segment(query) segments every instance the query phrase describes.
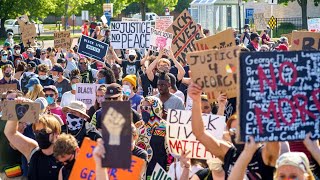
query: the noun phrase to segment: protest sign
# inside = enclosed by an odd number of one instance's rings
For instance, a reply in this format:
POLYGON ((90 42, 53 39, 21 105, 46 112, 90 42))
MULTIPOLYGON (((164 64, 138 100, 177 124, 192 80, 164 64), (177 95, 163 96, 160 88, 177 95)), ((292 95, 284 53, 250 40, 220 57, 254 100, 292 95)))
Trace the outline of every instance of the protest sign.
POLYGON ((188 11, 184 10, 176 19, 167 29, 166 31, 172 33, 174 37, 172 41, 172 45, 171 47, 174 54, 174 57, 180 62, 186 62, 186 56, 188 52, 191 52, 195 50, 195 40, 198 40, 204 37, 201 30, 197 24, 192 18, 188 11))
POLYGON ((80 101, 87 105, 87 110, 89 110, 91 106, 93 106, 95 102, 96 98, 96 84, 84 83, 77 83, 76 86, 76 93, 75 97, 77 101, 80 101))
POLYGON ((134 18, 130 18, 122 17, 122 21, 127 22, 135 22, 142 21, 142 19, 134 18))
POLYGON ((220 32, 216 34, 202 39, 195 42, 196 46, 196 48, 198 51, 210 49, 221 49, 229 47, 234 47, 236 46, 235 41, 234 33, 232 29, 227 29, 227 30, 220 32))
POLYGON ((15 101, 13 101, 5 100, 2 107, 2 119, 5 120, 13 120, 21 122, 29 122, 33 123, 38 121, 39 119, 40 108, 40 104, 35 102, 28 102, 18 103, 15 101))
POLYGON ((155 21, 155 29, 156 29, 164 31, 170 26, 173 22, 174 17, 172 16, 158 16, 155 21))
POLYGON ((268 25, 267 24, 265 20, 264 13, 255 13, 254 15, 254 19, 255 29, 260 31, 260 30, 264 31, 262 30, 266 30, 268 25))
POLYGON ((25 47, 29 47, 37 45, 35 43, 35 37, 37 36, 36 32, 36 28, 34 24, 33 23, 29 23, 27 24, 26 24, 22 26, 20 26, 20 32, 22 41, 25 47))
POLYGON ((108 44, 104 43, 100 41, 84 35, 82 35, 79 42, 78 49, 78 53, 79 53, 87 57, 95 59, 104 63, 103 57, 104 59, 104 57, 107 53, 109 47, 108 44))
MULTIPOLYGON (((184 150, 192 152, 188 156, 189 158, 202 159, 210 159, 214 156, 209 152, 207 150, 196 138, 192 132, 191 120, 191 116, 192 112, 187 110, 181 110, 169 109, 167 117, 166 133, 166 137, 168 146, 170 153, 177 155, 181 155, 184 150)), ((218 139, 222 139, 224 128, 225 130, 225 117, 216 115, 208 114, 203 114, 202 117, 206 131, 213 136, 218 139)))
POLYGON ((103 122, 102 130, 102 134, 106 151, 106 156, 102 162, 103 167, 122 168, 129 168, 131 161, 131 139, 132 141, 131 125, 132 119, 131 106, 129 101, 111 101, 107 102, 102 102, 102 124, 103 122))
POLYGON ((62 48, 66 49, 70 49, 72 42, 72 40, 70 36, 70 32, 68 31, 56 31, 58 32, 54 32, 54 47, 57 48, 61 47, 62 48))
POLYGON ((170 177, 166 171, 157 163, 153 171, 150 179, 153 180, 174 180, 174 178, 170 177))
POLYGON ((233 47, 217 50, 216 49, 210 50, 192 52, 187 54, 187 61, 189 65, 192 72, 192 80, 196 83, 201 86, 206 93, 210 102, 213 102, 218 96, 220 92, 227 93, 227 97, 230 98, 236 97, 238 93, 237 90, 237 75, 236 71, 238 66, 237 59, 239 56, 240 51, 240 47, 233 47))
POLYGON ((159 52, 161 49, 165 49, 169 51, 170 51, 172 42, 173 35, 170 33, 159 30, 152 28, 151 29, 151 37, 149 50, 155 51, 159 52))
POLYGON ((17 90, 17 84, 1 84, 0 87, 0 94, 1 94, 8 91, 9 90, 17 90))
POLYGON ((149 48, 150 43, 151 27, 151 22, 147 21, 141 21, 137 22, 111 22, 111 43, 114 49, 129 49, 136 48, 140 49, 149 48))
MULTIPOLYGON (((69 179, 96 179, 96 173, 95 162, 92 154, 94 149, 97 144, 96 142, 86 137, 83 141, 82 145, 78 154, 74 165, 70 174, 69 179)), ((140 179, 140 175, 144 165, 144 160, 135 156, 132 156, 132 160, 131 165, 129 169, 123 169, 109 168, 108 171, 108 175, 110 180, 123 179, 131 179, 136 180, 140 179)))
POLYGON ((307 50, 319 51, 320 49, 320 33, 316 32, 309 32, 297 31, 293 31, 292 34, 292 40, 291 44, 290 51, 307 50))
POLYGON ((17 18, 18 23, 21 27, 22 26, 28 23, 29 21, 29 19, 27 15, 22 15, 18 17, 17 18))
POLYGON ((288 141, 303 140, 308 132, 312 132, 312 139, 320 139, 320 100, 319 102, 320 87, 319 83, 320 73, 315 72, 320 69, 320 56, 319 52, 305 51, 297 51, 295 52, 274 52, 252 53, 241 53, 239 60, 239 78, 240 76, 239 87, 241 96, 238 100, 240 127, 241 141, 248 141, 250 136, 254 136, 255 142, 270 141, 288 141))
POLYGON ((312 19, 308 19, 308 30, 312 32, 320 32, 320 18, 310 18, 312 19))

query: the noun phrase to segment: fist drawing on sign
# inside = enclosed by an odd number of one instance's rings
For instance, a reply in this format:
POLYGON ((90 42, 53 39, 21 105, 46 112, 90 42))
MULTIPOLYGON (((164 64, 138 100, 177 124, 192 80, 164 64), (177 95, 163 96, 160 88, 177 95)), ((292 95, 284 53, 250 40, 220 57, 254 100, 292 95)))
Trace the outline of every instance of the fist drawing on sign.
POLYGON ((156 42, 157 46, 161 49, 160 50, 165 48, 167 39, 163 37, 158 37, 156 38, 156 42))
POLYGON ((106 128, 109 133, 109 145, 120 145, 120 135, 123 128, 125 122, 125 118, 113 108, 109 108, 109 109, 106 114, 103 121, 106 128))

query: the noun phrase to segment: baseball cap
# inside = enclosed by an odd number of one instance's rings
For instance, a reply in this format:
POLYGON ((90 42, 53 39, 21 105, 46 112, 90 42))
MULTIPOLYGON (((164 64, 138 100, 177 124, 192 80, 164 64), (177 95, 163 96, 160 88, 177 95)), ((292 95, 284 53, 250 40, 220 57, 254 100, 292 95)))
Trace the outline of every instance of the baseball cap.
POLYGON ((48 104, 47 100, 43 97, 39 97, 33 102, 36 102, 40 104, 40 109, 43 110, 47 108, 48 104))
POLYGON ((283 36, 281 38, 280 36, 279 42, 282 43, 287 43, 288 42, 288 38, 283 36))
POLYGON ((57 63, 66 63, 66 59, 63 58, 59 58, 57 61, 57 63))
POLYGON ((309 161, 307 157, 304 153, 300 152, 289 152, 282 154, 278 159, 276 163, 276 168, 278 168, 285 165, 294 166, 300 169, 305 173, 307 173, 308 169, 310 169, 310 165, 309 161))
POLYGON ((133 55, 136 56, 136 51, 134 49, 130 49, 129 51, 129 55, 133 55))
POLYGON ((250 38, 252 40, 260 36, 256 33, 251 33, 250 38))
POLYGON ((28 63, 31 67, 36 68, 37 67, 36 63, 32 61, 31 61, 28 63))
POLYGON ((4 46, 10 46, 12 45, 8 42, 6 42, 5 41, 4 46))
POLYGON ((61 65, 57 64, 56 64, 52 67, 51 71, 63 72, 64 71, 61 65))
POLYGON ((31 52, 34 53, 35 52, 33 48, 29 48, 28 47, 27 52, 31 52))
POLYGON ((55 92, 56 93, 58 93, 58 91, 56 87, 52 85, 48 85, 50 86, 44 86, 43 91, 46 92, 47 90, 51 90, 55 92))
POLYGON ((40 84, 40 82, 38 78, 32 78, 30 79, 29 80, 29 81, 27 85, 24 87, 28 88, 34 85, 39 84, 40 84))
POLYGON ((4 50, 2 50, 1 53, 1 55, 8 55, 8 52, 4 50))
POLYGON ((115 83, 111 83, 113 84, 110 84, 107 88, 105 96, 105 98, 114 98, 119 97, 122 93, 122 88, 119 84, 115 83))

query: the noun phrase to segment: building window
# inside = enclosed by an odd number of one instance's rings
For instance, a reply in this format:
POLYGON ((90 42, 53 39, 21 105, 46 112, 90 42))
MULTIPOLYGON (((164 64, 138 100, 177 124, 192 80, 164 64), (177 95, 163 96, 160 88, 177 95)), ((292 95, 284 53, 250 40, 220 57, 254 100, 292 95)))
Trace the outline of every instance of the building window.
POLYGON ((227 6, 227 27, 232 27, 232 10, 231 6, 227 6))

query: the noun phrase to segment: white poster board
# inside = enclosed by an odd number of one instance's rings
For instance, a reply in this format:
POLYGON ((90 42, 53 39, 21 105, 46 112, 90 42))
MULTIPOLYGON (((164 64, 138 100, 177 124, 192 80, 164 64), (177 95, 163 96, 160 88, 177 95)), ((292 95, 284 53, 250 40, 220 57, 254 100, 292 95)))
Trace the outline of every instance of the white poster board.
POLYGON ((172 16, 158 16, 155 22, 155 28, 161 30, 165 31, 173 22, 174 17, 172 16))
POLYGON ((150 50, 159 52, 161 49, 165 49, 169 51, 171 47, 173 36, 174 35, 168 32, 163 31, 152 28, 151 29, 151 35, 150 46, 149 48, 150 50))
POLYGON ((170 177, 169 176, 165 170, 157 163, 153 171, 151 176, 151 180, 174 180, 174 178, 170 177))
POLYGON ((308 19, 308 30, 312 32, 320 32, 320 18, 311 18, 313 19, 308 19))

